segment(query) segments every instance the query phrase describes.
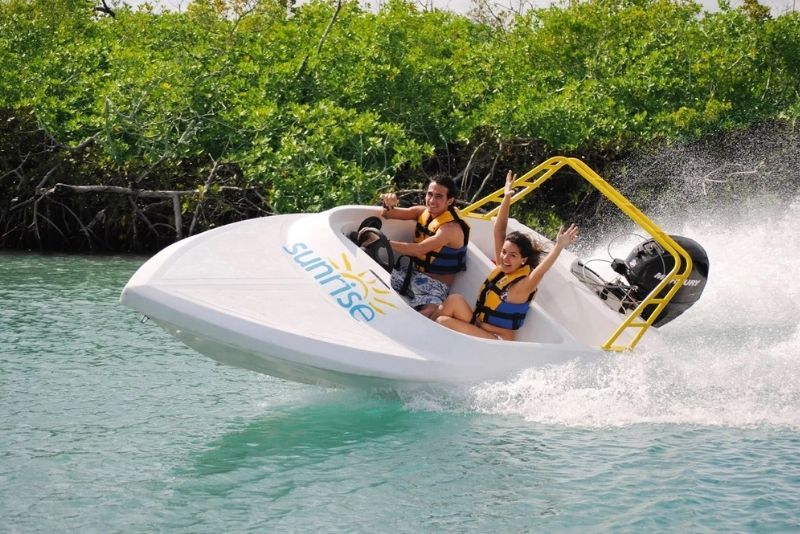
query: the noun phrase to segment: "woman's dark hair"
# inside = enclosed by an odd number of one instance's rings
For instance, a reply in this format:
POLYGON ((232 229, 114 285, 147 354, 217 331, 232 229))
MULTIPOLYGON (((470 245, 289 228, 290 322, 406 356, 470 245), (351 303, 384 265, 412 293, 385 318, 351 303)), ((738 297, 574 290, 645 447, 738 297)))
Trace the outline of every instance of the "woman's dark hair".
POLYGON ((541 260, 541 256, 544 250, 540 244, 532 240, 529 236, 518 231, 514 231, 507 234, 505 240, 515 244, 520 250, 521 257, 526 259, 531 268, 535 268, 541 260))
POLYGON ((457 187, 453 179, 449 176, 445 174, 436 174, 430 178, 430 183, 435 183, 444 187, 447 189, 447 197, 448 199, 456 197, 458 192, 457 187))

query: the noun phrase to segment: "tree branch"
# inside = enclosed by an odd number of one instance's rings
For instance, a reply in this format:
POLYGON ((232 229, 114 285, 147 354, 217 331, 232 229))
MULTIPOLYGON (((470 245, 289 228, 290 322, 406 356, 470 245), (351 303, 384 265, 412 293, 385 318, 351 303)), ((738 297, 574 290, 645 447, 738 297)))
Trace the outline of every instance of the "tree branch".
POLYGON ((114 18, 116 17, 115 11, 107 4, 106 0, 101 0, 101 6, 94 7, 94 11, 106 14, 114 18))
MULTIPOLYGON (((328 24, 321 37, 316 49, 316 55, 319 55, 330 32, 334 24, 337 19, 342 6, 342 0, 337 0, 336 7, 334 12, 328 24)), ((303 75, 307 67, 310 55, 311 54, 306 54, 299 68, 295 75, 294 80, 296 83, 303 75)))
POLYGON ((475 202, 479 198, 480 194, 486 186, 491 177, 494 175, 497 163, 500 157, 502 150, 502 143, 503 142, 499 143, 498 151, 494 159, 491 167, 489 171, 484 178, 480 186, 471 199, 471 202, 475 202))
POLYGON ((213 165, 211 170, 208 175, 204 184, 204 188, 203 193, 200 197, 194 211, 191 223, 190 224, 188 234, 189 236, 193 235, 194 230, 203 201, 203 199, 211 184, 216 173, 218 166, 218 162, 212 159, 213 165))

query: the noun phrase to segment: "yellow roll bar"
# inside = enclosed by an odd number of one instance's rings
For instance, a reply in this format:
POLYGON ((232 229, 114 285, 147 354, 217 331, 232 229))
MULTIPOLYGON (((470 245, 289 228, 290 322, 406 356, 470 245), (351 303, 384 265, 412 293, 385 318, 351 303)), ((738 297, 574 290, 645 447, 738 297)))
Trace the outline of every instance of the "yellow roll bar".
MULTIPOLYGON (((600 348, 605 350, 614 351, 632 350, 686 281, 692 270, 692 259, 686 251, 628 200, 582 161, 578 159, 558 156, 547 160, 514 181, 513 186, 522 190, 516 191, 511 201, 512 205, 529 194, 564 167, 570 167, 586 180, 645 231, 666 251, 674 257, 674 267, 642 302, 624 320, 600 348), (627 328, 635 331, 630 342, 626 345, 618 343, 620 337, 627 328), (653 311, 646 320, 640 316, 648 306, 655 306, 653 311), (671 286, 663 297, 658 297, 667 286, 671 286)), ((459 212, 465 216, 489 220, 497 215, 503 198, 504 187, 476 201, 459 212), (496 205, 485 212, 477 212, 493 204, 496 205)))

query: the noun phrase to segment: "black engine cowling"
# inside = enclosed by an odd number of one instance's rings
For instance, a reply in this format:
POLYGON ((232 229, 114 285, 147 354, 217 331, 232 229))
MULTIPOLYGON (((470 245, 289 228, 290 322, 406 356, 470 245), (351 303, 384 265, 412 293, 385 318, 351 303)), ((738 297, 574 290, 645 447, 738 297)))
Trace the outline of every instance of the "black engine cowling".
MULTIPOLYGON (((607 284, 601 294, 611 294, 619 298, 626 309, 633 309, 652 292, 674 266, 675 262, 673 256, 667 252, 654 240, 650 239, 640 244, 630 252, 625 260, 615 259, 612 263, 612 268, 626 279, 629 285, 618 279, 607 284)), ((653 324, 657 327, 667 323, 680 315, 700 298, 707 281, 709 270, 709 261, 705 250, 694 240, 684 237, 672 235, 671 238, 684 248, 692 259, 693 268, 689 276, 653 324)), ((652 305, 647 307, 641 315, 645 319, 649 318, 656 306, 652 305)), ((657 297, 665 295, 671 289, 667 286, 657 297)))

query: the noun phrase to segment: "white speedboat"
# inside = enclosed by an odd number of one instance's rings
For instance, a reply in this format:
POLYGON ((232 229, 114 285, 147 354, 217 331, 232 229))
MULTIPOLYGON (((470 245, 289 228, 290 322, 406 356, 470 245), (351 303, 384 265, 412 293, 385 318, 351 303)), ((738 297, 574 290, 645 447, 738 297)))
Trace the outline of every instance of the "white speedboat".
MULTIPOLYGON (((553 158, 516 180, 515 203, 563 167, 573 168, 625 211, 653 237, 625 260, 620 271, 632 279, 634 266, 657 264, 656 272, 643 274, 653 282, 647 291, 623 278, 607 283, 582 266, 573 254, 565 250, 545 277, 515 342, 479 339, 452 331, 418 314, 389 285, 390 275, 374 258, 375 254, 361 248, 349 237, 367 217, 380 215, 379 207, 345 206, 314 214, 278 215, 231 224, 179 241, 155 255, 134 274, 122 292, 121 302, 145 315, 187 345, 219 362, 294 381, 329 385, 397 388, 405 385, 469 383, 508 378, 527 368, 562 363, 578 358, 598 357, 605 350, 629 350, 636 346, 657 346, 661 340, 652 326, 665 317, 677 315, 698 298, 707 277, 707 260, 692 258, 676 240, 665 234, 583 163, 571 158, 553 158)), ((501 189, 461 211, 472 228, 466 272, 459 274, 451 290, 472 298, 493 266, 492 218, 501 199, 501 189)), ((413 221, 384 220, 381 231, 391 239, 412 241, 413 221)), ((527 231, 542 241, 548 240, 512 219, 508 228, 527 231)))

